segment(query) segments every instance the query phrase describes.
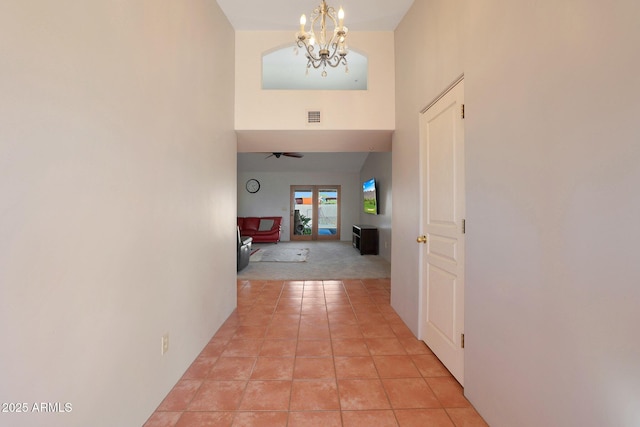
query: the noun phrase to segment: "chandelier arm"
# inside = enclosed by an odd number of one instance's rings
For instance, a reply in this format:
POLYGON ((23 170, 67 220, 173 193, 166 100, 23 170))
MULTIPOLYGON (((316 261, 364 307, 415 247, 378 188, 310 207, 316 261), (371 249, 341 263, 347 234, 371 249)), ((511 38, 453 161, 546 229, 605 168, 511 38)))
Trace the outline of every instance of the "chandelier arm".
MULTIPOLYGON (((335 41, 336 42, 331 43, 326 50, 328 53, 325 59, 328 61, 338 57, 346 55, 346 53, 344 54, 339 53, 339 42, 335 41)), ((323 58, 320 56, 316 56, 314 50, 315 50, 315 46, 308 44, 301 40, 298 41, 298 46, 303 47, 307 50, 308 54, 312 56, 314 60, 321 61, 323 58)))
POLYGON ((308 57, 307 69, 308 68, 312 67, 315 69, 319 69, 319 68, 324 66, 324 64, 321 60, 320 62, 314 61, 310 58, 308 57))
POLYGON ((340 65, 347 65, 346 62, 346 58, 343 56, 336 56, 333 58, 331 58, 330 63, 328 60, 328 64, 333 68, 335 68, 340 65))
POLYGON ((323 59, 319 57, 315 54, 315 46, 307 43, 301 40, 298 41, 298 46, 305 49, 307 54, 306 53, 307 58, 308 58, 313 61, 319 61, 323 59))
POLYGON ((308 55, 314 56, 313 53, 314 49, 315 51, 315 46, 313 45, 308 44, 305 40, 302 40, 298 39, 297 44, 298 47, 303 48, 306 50, 308 55))

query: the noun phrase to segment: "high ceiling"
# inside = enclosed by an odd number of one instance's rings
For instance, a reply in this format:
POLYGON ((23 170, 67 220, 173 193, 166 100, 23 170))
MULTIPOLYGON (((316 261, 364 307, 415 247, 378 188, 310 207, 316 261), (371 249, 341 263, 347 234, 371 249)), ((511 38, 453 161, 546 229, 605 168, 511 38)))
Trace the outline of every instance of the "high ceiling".
MULTIPOLYGON (((246 151, 238 154, 238 170, 290 171, 322 169, 326 171, 329 164, 341 170, 359 170, 370 151, 388 151, 391 147, 385 148, 389 139, 388 132, 378 132, 368 131, 345 133, 350 139, 350 146, 354 145, 353 141, 363 140, 367 143, 361 147, 361 152, 343 153, 330 152, 320 153, 317 147, 306 150, 298 144, 289 146, 287 142, 295 136, 296 132, 266 132, 258 130, 239 133, 238 151, 246 151), (304 159, 275 158, 265 159, 264 151, 269 149, 284 151, 301 151, 306 153, 304 159), (261 151, 252 155, 251 151, 261 151), (268 143, 272 139, 278 142, 268 143), (263 148, 258 150, 256 144, 263 148)), ((291 31, 293 35, 298 29, 300 15, 304 13, 308 16, 320 4, 320 0, 216 0, 236 31, 291 31)), ((342 7, 345 12, 345 25, 352 31, 394 31, 415 0, 326 0, 328 5, 337 8, 342 7)), ((330 141, 341 141, 335 135, 330 141)), ((338 144, 344 146, 348 144, 338 144)))
MULTIPOLYGON (((301 14, 310 15, 312 10, 320 4, 320 0, 272 0, 268 1, 260 0, 216 0, 233 26, 236 31, 297 31, 298 24, 301 14)), ((352 31, 393 31, 397 26, 415 0, 327 0, 327 4, 338 9, 341 5, 345 12, 345 25, 352 31)))

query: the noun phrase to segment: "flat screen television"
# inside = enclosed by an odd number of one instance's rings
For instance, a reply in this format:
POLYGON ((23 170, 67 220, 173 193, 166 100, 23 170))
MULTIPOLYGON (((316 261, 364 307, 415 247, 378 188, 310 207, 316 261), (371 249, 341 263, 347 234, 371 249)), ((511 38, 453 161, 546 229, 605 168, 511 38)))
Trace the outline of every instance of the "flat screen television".
POLYGON ((376 186, 376 182, 374 178, 368 180, 363 183, 363 204, 364 212, 370 214, 377 215, 378 213, 377 195, 376 186))

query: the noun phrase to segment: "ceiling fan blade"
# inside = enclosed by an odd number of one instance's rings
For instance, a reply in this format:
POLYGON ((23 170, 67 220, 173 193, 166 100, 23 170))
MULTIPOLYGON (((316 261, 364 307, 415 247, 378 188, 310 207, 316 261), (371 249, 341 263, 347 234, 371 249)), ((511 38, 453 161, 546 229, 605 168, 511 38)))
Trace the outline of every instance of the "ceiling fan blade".
POLYGON ((302 158, 304 155, 300 153, 290 152, 273 152, 266 157, 264 158, 275 157, 279 159, 281 156, 297 158, 302 158))

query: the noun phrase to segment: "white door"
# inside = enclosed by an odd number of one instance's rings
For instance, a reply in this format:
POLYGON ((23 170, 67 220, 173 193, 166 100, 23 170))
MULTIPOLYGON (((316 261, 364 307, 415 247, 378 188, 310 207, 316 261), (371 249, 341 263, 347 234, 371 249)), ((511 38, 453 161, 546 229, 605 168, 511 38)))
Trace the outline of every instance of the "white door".
POLYGON ((421 217, 421 235, 418 239, 421 249, 421 338, 462 385, 464 378, 464 252, 464 229, 465 207, 464 170, 463 81, 460 81, 420 116, 421 217))

